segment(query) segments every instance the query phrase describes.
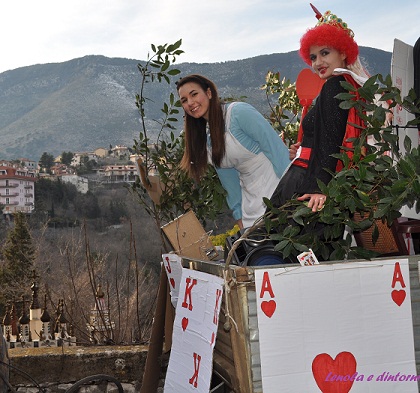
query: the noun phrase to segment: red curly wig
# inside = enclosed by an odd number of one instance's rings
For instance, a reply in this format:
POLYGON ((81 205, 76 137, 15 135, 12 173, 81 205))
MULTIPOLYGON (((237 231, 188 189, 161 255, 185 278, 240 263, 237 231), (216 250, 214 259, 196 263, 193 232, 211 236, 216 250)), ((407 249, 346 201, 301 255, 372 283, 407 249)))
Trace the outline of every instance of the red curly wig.
POLYGON ((310 50, 311 46, 321 46, 326 45, 333 48, 346 55, 346 59, 347 65, 351 65, 356 61, 359 51, 357 43, 354 40, 345 30, 339 27, 324 23, 308 30, 302 37, 300 41, 300 55, 305 62, 310 66, 312 65, 310 58, 310 50))

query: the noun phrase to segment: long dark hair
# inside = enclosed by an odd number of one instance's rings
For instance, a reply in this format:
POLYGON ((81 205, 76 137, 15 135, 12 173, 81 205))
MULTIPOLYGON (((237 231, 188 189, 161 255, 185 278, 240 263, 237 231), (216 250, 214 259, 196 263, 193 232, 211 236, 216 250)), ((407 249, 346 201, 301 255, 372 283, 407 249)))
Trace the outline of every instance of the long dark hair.
MULTIPOLYGON (((197 181, 203 176, 207 168, 207 151, 206 120, 203 118, 194 118, 185 113, 184 127, 185 139, 185 148, 183 157, 180 164, 181 168, 185 170, 189 176, 197 181)), ((192 74, 180 79, 177 83, 177 91, 186 83, 197 83, 206 93, 209 88, 211 92, 211 98, 209 104, 208 120, 210 132, 212 151, 212 160, 215 166, 220 166, 225 153, 225 126, 221 104, 215 84, 210 80, 198 74, 192 74)))

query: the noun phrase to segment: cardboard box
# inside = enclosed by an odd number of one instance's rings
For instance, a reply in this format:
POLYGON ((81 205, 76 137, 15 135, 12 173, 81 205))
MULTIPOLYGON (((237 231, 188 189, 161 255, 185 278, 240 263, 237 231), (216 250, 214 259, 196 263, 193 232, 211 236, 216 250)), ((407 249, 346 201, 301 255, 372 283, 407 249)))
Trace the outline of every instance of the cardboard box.
POLYGON ((193 211, 190 210, 169 223, 161 227, 162 230, 173 248, 175 253, 184 257, 206 261, 217 258, 218 254, 211 242, 209 236, 195 215, 193 211))

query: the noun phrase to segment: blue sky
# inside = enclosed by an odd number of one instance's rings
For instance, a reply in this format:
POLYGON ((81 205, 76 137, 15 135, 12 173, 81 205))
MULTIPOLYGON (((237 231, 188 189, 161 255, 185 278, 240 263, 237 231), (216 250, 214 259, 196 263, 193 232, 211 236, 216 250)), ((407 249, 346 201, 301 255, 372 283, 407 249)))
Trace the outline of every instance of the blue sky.
MULTIPOLYGON (((182 37, 184 53, 177 62, 218 62, 241 59, 272 53, 284 53, 298 49, 300 37, 306 29, 315 25, 316 20, 307 0, 212 0, 206 1, 178 0, 73 0, 65 2, 54 0, 23 0, 1 2, 0 9, 2 20, 0 31, 2 42, 2 55, 0 59, 0 72, 29 65, 62 62, 87 55, 103 55, 109 57, 120 57, 145 60, 151 44, 173 43, 182 37)), ((383 0, 350 1, 314 0, 313 4, 322 12, 330 10, 344 20, 355 33, 355 38, 359 45, 372 47, 392 52, 394 38, 413 46, 420 35, 420 0, 401 0, 397 1, 383 0)))

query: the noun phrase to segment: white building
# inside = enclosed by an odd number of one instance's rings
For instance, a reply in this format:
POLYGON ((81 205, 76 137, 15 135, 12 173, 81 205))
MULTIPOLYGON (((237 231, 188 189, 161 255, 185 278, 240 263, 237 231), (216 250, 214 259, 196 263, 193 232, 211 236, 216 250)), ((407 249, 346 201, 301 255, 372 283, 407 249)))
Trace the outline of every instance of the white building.
POLYGON ((74 152, 73 158, 71 164, 72 167, 76 167, 81 165, 83 162, 83 160, 87 159, 88 161, 93 160, 97 163, 98 157, 95 152, 76 152, 75 154, 74 152))
POLYGON ((25 168, 20 167, 0 166, 0 204, 4 206, 3 210, 3 214, 12 214, 17 212, 30 213, 34 210, 34 191, 36 178, 35 175, 35 171, 25 168))
POLYGON ((36 172, 38 164, 37 162, 26 158, 22 158, 18 159, 24 167, 31 171, 36 172))
POLYGON ((107 165, 101 173, 104 177, 104 178, 107 183, 122 183, 120 182, 128 183, 135 182, 137 174, 137 167, 134 165, 107 165))
POLYGON ((113 157, 120 158, 120 159, 123 158, 127 159, 130 155, 130 151, 128 147, 126 146, 120 145, 116 145, 115 147, 111 149, 111 154, 113 157))

